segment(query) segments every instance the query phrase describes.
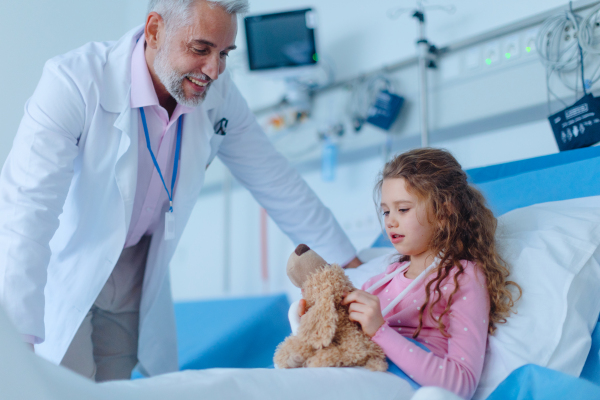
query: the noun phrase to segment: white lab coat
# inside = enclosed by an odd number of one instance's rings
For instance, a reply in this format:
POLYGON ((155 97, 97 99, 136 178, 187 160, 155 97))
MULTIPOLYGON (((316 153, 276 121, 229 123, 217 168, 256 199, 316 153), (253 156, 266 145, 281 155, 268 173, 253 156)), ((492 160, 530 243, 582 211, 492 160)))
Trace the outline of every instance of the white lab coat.
MULTIPOLYGON (((130 107, 131 54, 135 43, 144 31, 139 27, 128 33, 117 42, 91 43, 47 62, 36 91, 28 102, 10 154, 0 176, 0 300, 21 333, 43 338, 44 342, 36 346, 36 352, 54 363, 60 363, 77 329, 110 275, 123 248, 129 227, 135 195, 138 161, 138 110, 130 107)), ((175 324, 168 272, 168 266, 202 187, 207 165, 217 155, 294 242, 307 242, 331 262, 348 262, 354 255, 354 249, 334 218, 283 157, 274 150, 226 72, 212 86, 203 104, 184 118, 179 178, 174 197, 175 240, 164 241, 164 218, 153 237, 149 251, 142 291, 138 357, 143 368, 151 375, 178 370, 175 324), (214 134, 214 126, 223 116, 229 120, 227 135, 214 134)))

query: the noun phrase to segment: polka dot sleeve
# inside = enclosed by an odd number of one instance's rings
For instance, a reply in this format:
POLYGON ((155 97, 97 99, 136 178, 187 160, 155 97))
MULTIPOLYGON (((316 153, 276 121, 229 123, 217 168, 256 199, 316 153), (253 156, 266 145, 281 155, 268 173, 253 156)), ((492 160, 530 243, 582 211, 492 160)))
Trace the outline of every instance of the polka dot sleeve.
MULTIPOLYGON (((459 290, 453 295, 447 332, 452 336, 448 339, 448 354, 435 354, 421 349, 386 323, 380 328, 372 339, 381 346, 387 356, 408 375, 422 386, 437 386, 451 391, 464 398, 470 398, 476 389, 482 371, 487 340, 489 309, 489 301, 484 278, 471 263, 465 263, 467 267, 464 274, 459 277, 459 290)), ((448 288, 444 294, 447 298, 454 289, 454 285, 448 282, 448 288)))

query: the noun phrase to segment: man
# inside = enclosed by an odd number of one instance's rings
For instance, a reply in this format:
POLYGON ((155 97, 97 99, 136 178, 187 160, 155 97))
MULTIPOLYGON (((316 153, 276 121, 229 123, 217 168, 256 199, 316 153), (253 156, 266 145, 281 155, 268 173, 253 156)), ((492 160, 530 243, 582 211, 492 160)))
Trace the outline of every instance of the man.
POLYGON ((272 148, 225 69, 227 54, 235 48, 237 14, 247 11, 247 0, 152 0, 145 27, 134 29, 115 43, 91 43, 48 62, 34 94, 29 101, 12 149, 0 177, 0 300, 27 342, 35 345, 35 352, 94 380, 127 379, 136 363, 148 376, 177 370, 175 326, 167 267, 203 184, 205 170, 216 155, 228 166, 235 177, 244 184, 294 242, 307 242, 331 262, 358 264, 354 249, 330 213, 282 157, 272 148))

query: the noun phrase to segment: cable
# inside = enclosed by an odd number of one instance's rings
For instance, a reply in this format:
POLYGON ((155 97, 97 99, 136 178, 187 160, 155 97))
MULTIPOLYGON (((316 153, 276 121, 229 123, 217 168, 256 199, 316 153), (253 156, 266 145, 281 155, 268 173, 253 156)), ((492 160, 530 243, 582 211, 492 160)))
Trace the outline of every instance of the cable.
MULTIPOLYGON (((570 12, 568 14, 568 18, 572 21, 575 28, 574 36, 577 40, 577 45, 580 58, 582 89, 585 95, 587 95, 585 84, 584 61, 583 55, 583 51, 580 43, 581 37, 577 34, 580 32, 579 25, 576 18, 573 13, 572 2, 573 1, 569 1, 569 8, 570 12)), ((581 31, 586 31, 585 26, 581 31)))
POLYGON ((581 29, 579 36, 579 42, 581 47, 585 52, 593 54, 600 54, 600 48, 595 47, 593 42, 594 42, 593 32, 595 28, 600 26, 600 24, 598 21, 598 13, 600 10, 600 4, 592 9, 589 14, 585 17, 581 23, 581 26, 585 29, 581 29))
POLYGON ((560 13, 547 19, 541 27, 536 41, 539 57, 544 65, 554 71, 572 71, 579 65, 578 49, 576 41, 570 40, 573 30, 576 29, 571 18, 569 18, 568 13, 560 13), (566 48, 563 42, 563 32, 565 34, 566 48))
POLYGON ((347 113, 350 118, 352 125, 356 132, 359 132, 367 118, 369 109, 375 100, 380 91, 385 90, 392 92, 396 92, 397 87, 397 83, 386 74, 382 73, 378 73, 362 80, 353 86, 347 106, 347 113))
POLYGON ((567 108, 566 103, 552 90, 550 82, 554 73, 567 89, 574 90, 576 101, 579 96, 579 85, 583 86, 582 91, 586 95, 591 86, 600 79, 600 66, 595 69, 589 80, 585 78, 585 69, 586 63, 599 62, 594 55, 600 55, 600 49, 593 48, 593 32, 598 22, 598 13, 600 9, 600 5, 596 6, 585 18, 573 14, 571 2, 569 11, 562 12, 548 18, 542 25, 536 39, 536 44, 541 62, 546 68, 546 82, 548 93, 548 108, 550 113, 550 101, 552 96, 567 108))

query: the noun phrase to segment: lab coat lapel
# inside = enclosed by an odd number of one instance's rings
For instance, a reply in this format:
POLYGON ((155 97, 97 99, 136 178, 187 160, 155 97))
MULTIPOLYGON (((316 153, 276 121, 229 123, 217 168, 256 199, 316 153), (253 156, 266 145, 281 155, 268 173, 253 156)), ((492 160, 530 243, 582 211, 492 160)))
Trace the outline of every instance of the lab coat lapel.
POLYGON ((205 110, 202 107, 195 112, 184 115, 184 117, 181 152, 180 159, 180 175, 174 199, 174 207, 181 203, 186 203, 197 198, 204 181, 205 174, 205 170, 204 166, 210 153, 209 141, 212 134, 212 128, 208 117, 205 110))
POLYGON ((115 178, 125 209, 125 232, 128 231, 131 219, 137 184, 138 154, 138 142, 137 138, 138 132, 138 125, 137 110, 127 107, 119 116, 115 122, 114 127, 121 131, 121 135, 115 168, 115 178))
POLYGON ((118 150, 115 165, 115 178, 123 203, 125 211, 125 217, 123 226, 125 234, 128 230, 133 208, 137 179, 138 155, 138 118, 137 109, 132 109, 130 105, 131 87, 131 54, 136 43, 143 33, 143 26, 133 29, 119 40, 108 55, 104 71, 104 89, 100 94, 100 103, 106 112, 118 114, 114 123, 115 130, 109 134, 120 134, 118 150))
POLYGON ((214 129, 207 112, 219 105, 222 101, 223 97, 218 87, 216 87, 209 91, 205 100, 198 108, 184 116, 181 151, 179 169, 179 177, 174 197, 174 208, 180 203, 186 204, 191 201, 195 203, 204 182, 207 161, 211 152, 211 140, 214 135, 214 129))

